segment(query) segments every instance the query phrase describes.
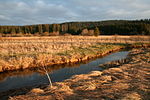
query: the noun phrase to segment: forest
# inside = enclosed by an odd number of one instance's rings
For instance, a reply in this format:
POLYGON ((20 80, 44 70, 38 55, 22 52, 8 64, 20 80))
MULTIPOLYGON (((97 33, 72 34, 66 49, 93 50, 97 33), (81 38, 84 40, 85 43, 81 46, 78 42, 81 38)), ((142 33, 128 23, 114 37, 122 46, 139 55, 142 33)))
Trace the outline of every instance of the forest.
POLYGON ((95 36, 102 35, 150 35, 150 19, 142 19, 140 20, 110 20, 104 21, 86 22, 69 22, 57 24, 46 24, 28 25, 19 25, 21 26, 12 25, 6 26, 8 25, 0 25, 0 36, 38 36, 48 36, 67 35, 84 35, 88 36, 95 35, 95 36))

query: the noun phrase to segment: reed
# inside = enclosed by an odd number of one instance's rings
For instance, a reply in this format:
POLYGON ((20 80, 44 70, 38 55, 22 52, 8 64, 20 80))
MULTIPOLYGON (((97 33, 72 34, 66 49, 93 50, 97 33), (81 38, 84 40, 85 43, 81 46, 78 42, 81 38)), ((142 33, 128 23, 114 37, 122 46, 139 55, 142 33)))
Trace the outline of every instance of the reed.
POLYGON ((114 43, 131 44, 137 44, 150 43, 150 38, 147 36, 118 36, 114 35, 116 36, 100 36, 96 37, 92 36, 62 36, 42 37, 1 37, 0 40, 0 72, 7 70, 26 69, 24 68, 36 67, 46 65, 44 66, 55 64, 59 64, 72 62, 76 62, 80 60, 85 60, 89 58, 87 57, 92 57, 99 54, 104 54, 108 52, 106 51, 112 50, 118 48, 122 48, 122 45, 114 45, 114 43))

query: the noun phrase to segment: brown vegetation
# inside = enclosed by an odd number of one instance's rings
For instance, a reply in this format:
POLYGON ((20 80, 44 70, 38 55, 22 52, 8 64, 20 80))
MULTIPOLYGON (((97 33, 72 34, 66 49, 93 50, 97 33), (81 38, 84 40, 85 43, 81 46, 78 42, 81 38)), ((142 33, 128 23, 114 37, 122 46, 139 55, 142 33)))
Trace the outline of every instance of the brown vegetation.
POLYGON ((149 91, 150 85, 150 80, 149 76, 150 66, 150 48, 144 49, 146 48, 141 48, 143 49, 133 49, 130 53, 128 57, 129 61, 128 63, 124 62, 120 62, 122 65, 117 68, 110 68, 103 71, 102 72, 98 71, 94 71, 87 74, 76 75, 62 82, 56 82, 52 88, 48 87, 44 89, 41 89, 37 88, 32 90, 28 93, 27 94, 13 97, 10 97, 10 100, 34 100, 32 99, 39 100, 43 99, 48 100, 149 100, 150 98, 150 94, 149 96, 150 90, 149 91))
POLYGON ((2 72, 8 70, 24 69, 26 68, 44 66, 56 64, 60 64, 67 63, 83 61, 93 57, 103 55, 111 51, 116 50, 123 48, 123 45, 103 44, 100 43, 123 43, 130 44, 137 43, 141 44, 145 43, 149 43, 150 39, 146 36, 101 36, 97 37, 89 36, 56 36, 54 37, 13 37, 15 38, 10 37, 6 37, 0 38, 0 72, 2 72))

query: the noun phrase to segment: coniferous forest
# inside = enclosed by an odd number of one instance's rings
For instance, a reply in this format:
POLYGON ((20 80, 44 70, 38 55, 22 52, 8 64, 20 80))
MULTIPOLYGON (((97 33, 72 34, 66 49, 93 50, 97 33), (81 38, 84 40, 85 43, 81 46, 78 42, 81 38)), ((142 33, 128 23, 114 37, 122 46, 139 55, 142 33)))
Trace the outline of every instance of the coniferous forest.
POLYGON ((49 36, 66 35, 104 35, 150 35, 150 19, 144 19, 142 20, 110 20, 106 21, 88 22, 69 22, 58 24, 47 24, 29 25, 19 26, 11 25, 13 26, 0 25, 0 36, 38 36, 49 36))

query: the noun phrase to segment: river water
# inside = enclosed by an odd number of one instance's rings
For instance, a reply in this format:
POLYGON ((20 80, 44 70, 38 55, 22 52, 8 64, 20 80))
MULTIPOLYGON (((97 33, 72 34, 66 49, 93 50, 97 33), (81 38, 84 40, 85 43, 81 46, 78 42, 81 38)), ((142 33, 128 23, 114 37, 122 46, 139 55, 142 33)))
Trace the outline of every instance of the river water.
MULTIPOLYGON (((72 65, 50 66, 49 65, 48 69, 47 69, 51 78, 52 82, 57 82, 62 81, 69 78, 74 75, 81 74, 85 74, 90 72, 91 71, 96 71, 94 70, 102 71, 103 69, 99 67, 97 67, 101 64, 103 64, 112 61, 123 59, 127 57, 128 53, 128 51, 118 51, 120 52, 113 53, 106 56, 89 61, 85 63, 80 63, 72 65)), ((6 91, 8 90, 20 88, 30 86, 35 86, 45 84, 49 84, 47 76, 44 74, 40 72, 42 71, 38 69, 34 69, 30 70, 28 69, 26 70, 20 71, 15 71, 11 72, 3 73, 0 74, 0 92, 6 91)))

